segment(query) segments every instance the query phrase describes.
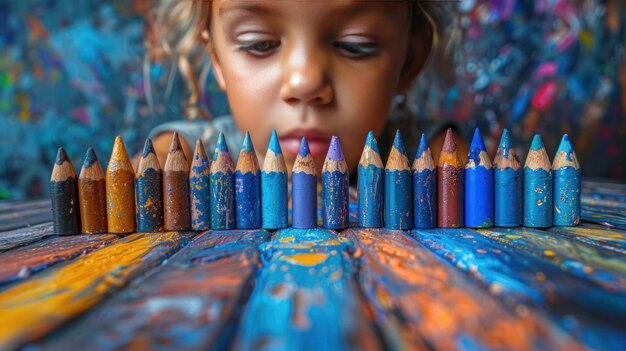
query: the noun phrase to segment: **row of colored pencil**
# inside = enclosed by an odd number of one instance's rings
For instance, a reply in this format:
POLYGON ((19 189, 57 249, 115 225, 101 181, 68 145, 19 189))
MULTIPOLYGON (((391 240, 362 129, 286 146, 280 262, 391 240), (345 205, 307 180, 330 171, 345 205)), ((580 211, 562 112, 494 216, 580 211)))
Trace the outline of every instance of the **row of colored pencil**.
MULTIPOLYGON (((288 180, 287 171, 277 135, 273 132, 261 171, 250 136, 246 133, 237 165, 233 165, 224 137, 220 134, 212 160, 208 159, 201 142, 197 140, 190 170, 177 134, 173 138, 165 165, 161 168, 150 139, 146 140, 137 171, 133 170, 121 137, 116 138, 107 170, 103 172, 93 148, 88 150, 81 172, 78 178, 65 151, 60 147, 51 178, 51 191, 54 229, 56 234, 95 233, 117 233, 222 229, 279 229, 288 227, 288 180)), ((511 227, 524 225, 531 227, 548 227, 552 225, 577 225, 580 219, 580 170, 568 136, 564 136, 552 168, 539 135, 535 136, 522 174, 520 163, 505 129, 493 168, 477 128, 464 166, 459 156, 453 132, 448 131, 437 168, 423 134, 412 168, 409 163, 400 133, 397 132, 387 163, 384 168, 373 133, 368 135, 358 169, 358 224, 363 227, 385 227, 399 229, 465 226, 479 228, 494 226, 511 227)), ((349 180, 348 169, 338 138, 333 136, 322 172, 321 202, 323 226, 330 229, 348 228, 349 180)), ((292 227, 297 228, 312 228, 317 226, 317 170, 304 137, 292 171, 292 227)))
POLYGON ((399 130, 396 135, 390 155, 384 169, 373 134, 368 136, 358 170, 359 204, 359 227, 385 227, 395 229, 468 227, 472 228, 503 227, 517 227, 522 226, 540 228, 555 226, 572 226, 580 223, 580 167, 568 136, 564 135, 552 165, 539 135, 535 135, 523 170, 506 128, 503 132, 493 165, 488 156, 480 132, 476 128, 465 164, 460 158, 453 131, 448 130, 436 167, 424 134, 421 139, 412 167, 409 163, 399 130))

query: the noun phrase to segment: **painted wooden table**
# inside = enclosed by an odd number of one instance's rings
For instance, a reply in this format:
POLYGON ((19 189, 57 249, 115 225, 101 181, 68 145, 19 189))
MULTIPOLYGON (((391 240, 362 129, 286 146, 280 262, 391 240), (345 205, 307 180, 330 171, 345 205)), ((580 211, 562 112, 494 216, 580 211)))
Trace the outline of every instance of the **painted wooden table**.
POLYGON ((169 349, 184 350, 228 349, 247 350, 440 349, 498 350, 561 349, 566 350, 589 349, 624 350, 626 346, 626 185, 592 182, 583 183, 583 225, 572 228, 552 228, 547 230, 491 228, 487 230, 443 229, 403 231, 351 228, 339 233, 323 229, 278 231, 250 230, 132 234, 124 236, 110 234, 66 236, 53 236, 48 200, 0 203, 0 349, 53 350, 169 349))

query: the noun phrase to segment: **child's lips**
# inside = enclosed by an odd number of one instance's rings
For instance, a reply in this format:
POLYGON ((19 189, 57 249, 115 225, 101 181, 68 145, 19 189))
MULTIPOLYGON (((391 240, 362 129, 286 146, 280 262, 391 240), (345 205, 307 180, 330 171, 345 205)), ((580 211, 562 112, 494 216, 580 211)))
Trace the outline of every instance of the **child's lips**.
POLYGON ((306 137, 310 152, 312 157, 315 158, 326 155, 328 148, 330 144, 331 136, 323 132, 316 130, 297 130, 279 138, 279 141, 283 152, 295 159, 299 151, 302 138, 306 137))

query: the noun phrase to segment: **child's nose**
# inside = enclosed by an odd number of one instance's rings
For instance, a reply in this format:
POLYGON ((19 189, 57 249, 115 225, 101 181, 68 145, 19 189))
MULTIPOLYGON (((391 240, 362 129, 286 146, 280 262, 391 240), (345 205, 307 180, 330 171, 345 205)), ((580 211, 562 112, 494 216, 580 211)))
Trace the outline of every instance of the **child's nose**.
POLYGON ((284 71, 280 95, 282 99, 288 103, 293 104, 299 103, 317 105, 325 105, 331 103, 334 98, 334 94, 328 73, 328 63, 326 55, 316 54, 314 50, 308 50, 304 48, 299 48, 288 54, 284 63, 284 71))

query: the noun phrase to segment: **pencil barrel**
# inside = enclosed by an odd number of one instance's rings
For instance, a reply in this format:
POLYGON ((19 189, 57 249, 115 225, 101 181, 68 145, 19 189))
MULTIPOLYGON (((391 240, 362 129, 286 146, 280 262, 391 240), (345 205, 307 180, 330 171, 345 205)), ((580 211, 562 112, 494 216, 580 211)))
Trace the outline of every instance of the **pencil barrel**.
POLYGON ((553 226, 575 226, 580 224, 581 209, 580 204, 580 193, 581 189, 580 178, 580 169, 576 169, 572 167, 563 167, 558 169, 554 170, 554 199, 553 222, 553 226))
POLYGON ((190 177, 189 181, 190 197, 190 207, 191 229, 195 231, 202 231, 210 229, 210 197, 209 176, 206 174, 197 173, 201 175, 190 177))
POLYGON ((236 224, 235 217, 236 214, 235 209, 234 182, 234 174, 231 170, 226 172, 215 172, 210 175, 210 204, 211 212, 210 217, 211 225, 211 229, 216 230, 221 230, 234 229, 236 224))
POLYGON ((494 223, 494 210, 493 187, 493 169, 488 169, 482 166, 475 166, 477 167, 466 168, 464 172, 464 182, 465 186, 464 197, 465 201, 464 212, 464 218, 465 226, 471 228, 485 228, 492 227, 494 223))
POLYGON ((464 169, 459 167, 454 167, 447 164, 437 168, 437 181, 438 209, 437 213, 438 217, 438 227, 445 228, 452 228, 461 227, 465 224, 463 218, 464 212, 464 197, 463 193, 464 169))
POLYGON ((521 169, 515 170, 509 167, 502 169, 496 168, 494 172, 494 195, 495 217, 495 226, 502 227, 518 227, 522 225, 523 220, 523 203, 522 186, 523 182, 521 169))
POLYGON ((552 226, 553 204, 553 181, 552 172, 541 169, 533 170, 525 167, 524 172, 523 224, 525 227, 540 228, 547 228, 552 226))
POLYGON ((260 172, 247 172, 243 174, 239 171, 235 171, 235 191, 236 213, 236 227, 240 229, 255 229, 261 227, 261 191, 260 172))
POLYGON ((385 174, 385 227, 391 229, 409 229, 413 226, 412 203, 412 189, 411 172, 408 170, 390 170, 386 169, 385 174))
POLYGON ((81 225, 81 232, 85 234, 95 234, 107 232, 106 197, 105 186, 105 179, 92 180, 94 179, 82 179, 78 178, 78 183, 81 225))
POLYGON ((292 227, 295 228, 306 229, 315 228, 317 225, 317 193, 316 188, 317 184, 317 180, 315 175, 302 172, 294 172, 292 175, 292 227))
POLYGON ((136 215, 135 210, 135 192, 134 185, 135 177, 132 171, 123 169, 114 171, 107 172, 106 177, 107 218, 108 228, 108 232, 113 233, 131 233, 135 231, 136 227, 135 219, 136 215))
POLYGON ((261 196, 262 204, 262 227, 266 229, 279 229, 286 228, 288 224, 288 177, 286 172, 261 172, 261 186, 262 192, 261 196))
POLYGON ((384 169, 370 164, 366 167, 358 165, 358 193, 359 197, 358 206, 358 215, 359 213, 358 223, 360 227, 369 228, 376 228, 383 227, 384 223, 384 169))
POLYGON ((413 182, 413 227, 417 229, 427 229, 437 227, 437 209, 436 176, 436 171, 427 169, 423 171, 414 171, 412 176, 413 182))
POLYGON ((80 234, 80 221, 78 194, 77 179, 74 177, 69 177, 65 180, 61 181, 50 181, 50 192, 53 217, 53 230, 55 234, 63 235, 74 234, 80 234))
POLYGON ((323 226, 328 229, 344 229, 348 227, 349 223, 348 218, 349 196, 348 172, 332 171, 334 172, 322 172, 322 204, 323 226))
POLYGON ((157 232, 163 230, 163 202, 162 183, 163 179, 161 171, 150 168, 145 170, 141 175, 137 176, 135 181, 136 193, 137 232, 157 232))

